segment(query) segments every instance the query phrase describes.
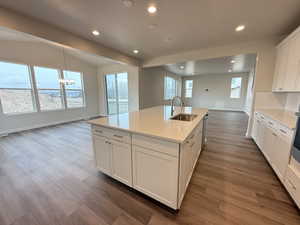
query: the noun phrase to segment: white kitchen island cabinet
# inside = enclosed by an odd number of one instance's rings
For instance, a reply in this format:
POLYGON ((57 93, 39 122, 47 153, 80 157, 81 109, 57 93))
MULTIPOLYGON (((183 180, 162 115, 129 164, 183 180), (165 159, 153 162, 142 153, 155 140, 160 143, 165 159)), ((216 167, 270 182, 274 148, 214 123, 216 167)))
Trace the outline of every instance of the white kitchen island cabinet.
POLYGON ((188 185, 193 173, 196 163, 201 151, 203 131, 203 118, 207 113, 207 109, 193 109, 189 107, 185 107, 183 111, 176 107, 174 116, 180 113, 197 115, 195 119, 191 121, 178 121, 170 119, 170 106, 161 106, 147 109, 136 112, 108 117, 89 121, 92 125, 93 140, 95 160, 96 166, 98 170, 164 204, 176 210, 179 209, 185 194, 188 185))

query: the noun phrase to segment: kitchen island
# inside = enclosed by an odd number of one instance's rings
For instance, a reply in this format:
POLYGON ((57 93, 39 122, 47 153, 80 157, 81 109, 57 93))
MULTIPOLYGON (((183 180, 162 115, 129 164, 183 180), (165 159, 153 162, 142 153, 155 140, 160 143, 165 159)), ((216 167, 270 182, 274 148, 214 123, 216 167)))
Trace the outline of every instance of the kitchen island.
POLYGON ((203 125, 203 121, 209 110, 189 107, 175 107, 174 116, 171 116, 171 106, 158 106, 138 111, 110 116, 89 121, 92 126, 93 142, 95 161, 98 170, 139 191, 176 210, 179 209, 184 196, 202 147, 203 125), (184 115, 194 115, 190 121, 175 120, 190 118, 184 115), (175 118, 179 114, 183 114, 183 117, 175 118))

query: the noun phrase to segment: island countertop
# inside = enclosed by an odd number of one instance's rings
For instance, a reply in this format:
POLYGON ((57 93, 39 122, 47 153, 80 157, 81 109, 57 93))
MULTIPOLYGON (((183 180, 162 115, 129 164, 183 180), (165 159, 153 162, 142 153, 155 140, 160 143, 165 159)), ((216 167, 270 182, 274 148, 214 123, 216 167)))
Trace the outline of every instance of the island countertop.
POLYGON ((175 107, 174 112, 174 116, 180 113, 189 114, 194 114, 198 116, 191 121, 185 121, 171 120, 171 106, 165 105, 163 106, 159 106, 148 108, 142 110, 105 117, 88 121, 90 124, 97 125, 105 127, 127 131, 133 133, 145 135, 159 138, 178 143, 183 143, 192 131, 208 112, 208 109, 203 108, 183 107, 181 112, 181 107, 175 107))

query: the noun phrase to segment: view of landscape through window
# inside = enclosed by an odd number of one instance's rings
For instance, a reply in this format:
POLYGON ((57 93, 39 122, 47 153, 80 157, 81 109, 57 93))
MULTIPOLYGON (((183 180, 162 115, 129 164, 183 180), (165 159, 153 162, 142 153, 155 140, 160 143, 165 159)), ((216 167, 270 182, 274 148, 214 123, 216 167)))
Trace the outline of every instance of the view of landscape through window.
POLYGON ((112 114, 123 113, 128 112, 128 74, 126 73, 119 73, 117 74, 109 74, 105 76, 106 86, 107 98, 108 114, 112 114))
POLYGON ((185 97, 187 98, 191 98, 192 96, 193 82, 193 80, 186 80, 185 83, 185 97))
POLYGON ((2 107, 3 112, 8 114, 11 113, 19 113, 23 112, 25 113, 34 111, 34 107, 32 93, 32 87, 31 85, 29 69, 27 65, 15 64, 3 62, 0 62, 0 95, 2 107))
MULTIPOLYGON (((36 103, 34 102, 31 76, 29 66, 19 64, 0 62, 0 96, 3 113, 7 114, 18 113, 23 113, 36 111, 35 107, 36 103)), ((37 90, 38 101, 39 99, 40 110, 51 110, 64 109, 63 100, 63 90, 60 81, 62 79, 60 75, 61 71, 56 69, 34 66, 33 68, 37 90)), ((84 106, 84 95, 82 81, 82 76, 80 72, 67 71, 63 71, 63 79, 71 81, 73 82, 70 84, 66 83, 65 88, 66 100, 66 104, 68 108, 80 107, 84 106)))

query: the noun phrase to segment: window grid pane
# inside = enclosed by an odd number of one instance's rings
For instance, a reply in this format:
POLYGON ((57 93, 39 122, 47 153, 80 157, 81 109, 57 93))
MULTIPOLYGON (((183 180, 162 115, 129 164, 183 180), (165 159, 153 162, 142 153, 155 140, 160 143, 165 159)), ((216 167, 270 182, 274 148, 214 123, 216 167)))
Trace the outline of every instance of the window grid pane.
POLYGON ((168 77, 166 76, 164 80, 164 98, 165 100, 169 100, 176 96, 177 87, 177 83, 175 79, 170 77, 168 77))
POLYGON ((185 83, 185 97, 187 98, 191 98, 192 96, 193 82, 193 80, 186 80, 185 83))
POLYGON ((41 111, 56 110, 63 109, 64 107, 62 103, 62 92, 60 82, 60 74, 58 69, 56 69, 40 67, 35 66, 34 71, 39 100, 40 108, 41 111))
POLYGON ((239 98, 241 97, 241 93, 242 79, 241 77, 234 77, 233 79, 232 77, 231 84, 231 91, 230 98, 239 98))
POLYGON ((66 82, 64 86, 65 87, 66 101, 66 107, 69 108, 76 108, 83 107, 85 103, 84 102, 84 93, 83 86, 82 73, 73 71, 64 70, 63 73, 63 78, 66 82))
POLYGON ((0 96, 3 114, 14 114, 34 112, 35 110, 32 93, 32 87, 29 69, 28 65, 19 64, 4 62, 0 62, 0 96))

